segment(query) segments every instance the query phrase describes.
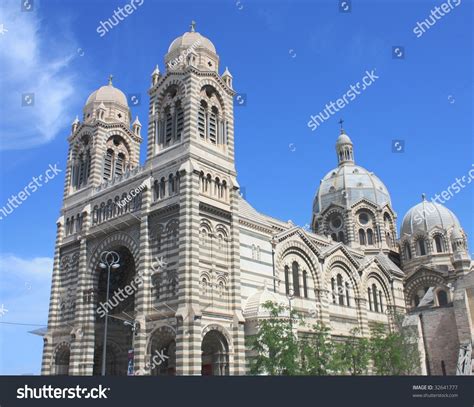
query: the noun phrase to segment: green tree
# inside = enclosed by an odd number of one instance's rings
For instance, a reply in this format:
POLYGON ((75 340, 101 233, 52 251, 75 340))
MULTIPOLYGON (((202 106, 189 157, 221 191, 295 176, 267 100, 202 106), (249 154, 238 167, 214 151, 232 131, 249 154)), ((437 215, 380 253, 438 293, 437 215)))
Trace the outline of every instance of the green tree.
POLYGON ((403 314, 394 314, 395 328, 390 332, 384 324, 376 324, 372 329, 370 341, 370 351, 373 364, 374 373, 378 375, 411 375, 419 373, 420 363, 420 356, 418 348, 417 336, 417 332, 411 329, 403 326, 403 314))
POLYGON ((268 301, 262 306, 269 311, 269 317, 262 319, 259 323, 257 333, 248 339, 250 348, 257 354, 250 361, 250 373, 255 374, 282 375, 295 375, 299 373, 299 351, 298 340, 293 331, 293 324, 298 321, 298 313, 293 310, 290 313, 288 307, 268 301))
POLYGON ((334 369, 334 364, 335 348, 329 332, 329 328, 322 323, 319 322, 312 326, 311 332, 301 335, 298 342, 300 359, 300 374, 309 375, 315 375, 319 376, 324 375, 329 375, 334 369))
POLYGON ((370 358, 370 351, 369 340, 361 336, 359 328, 353 328, 350 332, 351 336, 347 338, 342 342, 336 344, 335 348, 336 350, 334 363, 335 371, 341 374, 360 375, 367 374, 370 358))

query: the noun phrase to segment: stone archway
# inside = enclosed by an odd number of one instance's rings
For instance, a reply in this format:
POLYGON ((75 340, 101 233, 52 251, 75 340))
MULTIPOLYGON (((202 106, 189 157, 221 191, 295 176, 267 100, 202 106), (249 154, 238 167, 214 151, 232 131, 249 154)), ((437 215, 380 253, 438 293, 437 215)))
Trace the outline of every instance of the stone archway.
POLYGON ((167 326, 160 327, 152 335, 150 339, 148 361, 149 366, 148 370, 152 376, 172 376, 176 375, 176 338, 175 331, 171 328, 167 326))
POLYGON ((68 343, 64 342, 57 346, 54 357, 54 375, 69 375, 70 353, 70 347, 68 343))
POLYGON ((201 374, 204 376, 218 376, 229 375, 229 345, 225 336, 217 330, 210 330, 204 335, 201 348, 202 352, 202 365, 201 374))

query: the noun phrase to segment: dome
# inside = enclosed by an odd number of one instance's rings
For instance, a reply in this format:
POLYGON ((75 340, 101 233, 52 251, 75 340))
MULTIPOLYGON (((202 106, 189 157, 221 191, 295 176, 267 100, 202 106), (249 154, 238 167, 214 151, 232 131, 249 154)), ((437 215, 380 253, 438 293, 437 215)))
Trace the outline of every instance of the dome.
POLYGON ((352 142, 348 135, 345 133, 341 133, 338 138, 336 144, 336 145, 347 144, 352 144, 352 142))
MULTIPOLYGON (((391 205, 391 201, 389 193, 386 187, 380 179, 373 173, 360 166, 348 162, 328 172, 322 180, 314 200, 313 213, 320 213, 332 203, 340 204, 345 207, 349 207, 364 198, 371 202, 381 206, 387 204, 391 205)), ((343 134, 339 137, 345 136, 350 140, 347 135, 343 134)))
POLYGON ((109 79, 109 84, 101 87, 90 95, 87 100, 86 105, 91 103, 98 102, 96 103, 105 102, 114 102, 122 105, 128 107, 127 99, 124 93, 120 90, 112 85, 111 79, 109 79))
POLYGON ((268 290, 269 289, 265 286, 262 290, 258 291, 249 297, 244 308, 244 312, 243 314, 246 319, 250 319, 262 317, 270 317, 269 310, 263 306, 266 302, 270 301, 280 305, 285 305, 283 298, 278 294, 268 290))
POLYGON ((442 205, 434 202, 429 202, 423 196, 423 201, 410 209, 404 217, 401 230, 401 237, 407 235, 412 236, 419 232, 430 232, 435 226, 446 230, 450 230, 451 228, 460 229, 461 227, 458 219, 451 211, 442 205))
POLYGON ((216 49, 212 42, 207 38, 203 36, 199 33, 194 31, 190 31, 185 33, 181 36, 175 39, 171 44, 168 49, 168 53, 175 51, 180 51, 185 50, 191 48, 201 47, 206 49, 210 51, 215 54, 216 53, 216 49))

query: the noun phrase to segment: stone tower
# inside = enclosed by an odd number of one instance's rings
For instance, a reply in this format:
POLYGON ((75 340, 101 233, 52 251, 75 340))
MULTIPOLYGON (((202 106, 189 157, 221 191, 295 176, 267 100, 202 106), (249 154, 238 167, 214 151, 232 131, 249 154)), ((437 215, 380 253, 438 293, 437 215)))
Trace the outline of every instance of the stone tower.
POLYGON ((166 70, 162 74, 157 66, 151 76, 147 153, 145 165, 139 166, 140 126, 138 118, 130 125, 132 116, 124 93, 113 86, 112 81, 91 94, 85 103, 83 121, 74 120, 70 137, 63 206, 58 223, 48 327, 45 337, 42 374, 99 375, 105 352, 107 375, 123 375, 132 369, 137 374, 245 374, 244 333, 240 287, 240 251, 238 220, 238 190, 234 160, 233 105, 232 76, 227 69, 219 75, 219 58, 211 41, 195 31, 194 22, 190 30, 172 42, 165 57, 166 70), (109 299, 106 303, 107 274, 103 254, 114 251, 119 257, 118 268, 111 271, 109 299), (106 314, 108 322, 106 353, 103 349, 106 314))

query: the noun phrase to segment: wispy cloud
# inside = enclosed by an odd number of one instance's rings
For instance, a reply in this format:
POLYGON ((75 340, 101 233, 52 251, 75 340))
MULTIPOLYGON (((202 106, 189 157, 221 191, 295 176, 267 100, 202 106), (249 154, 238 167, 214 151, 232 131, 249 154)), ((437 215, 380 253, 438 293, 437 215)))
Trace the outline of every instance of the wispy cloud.
POLYGON ((73 50, 77 50, 77 46, 68 35, 55 35, 55 44, 47 35, 47 30, 40 18, 40 10, 36 2, 34 12, 21 12, 19 0, 2 0, 0 11, 0 22, 8 31, 0 36, 0 64, 2 71, 0 78, 0 88, 2 95, 0 99, 0 113, 2 117, 0 124, 0 150, 7 150, 28 148, 46 143, 52 140, 62 128, 70 123, 72 114, 73 95, 76 93, 74 87, 74 76, 69 65, 76 55, 73 50), (32 104, 25 103, 23 94, 34 94, 34 100, 32 104))
POLYGON ((39 373, 41 364, 42 342, 40 338, 29 333, 28 332, 38 327, 20 324, 33 324, 46 325, 48 316, 49 300, 53 259, 46 257, 23 258, 13 254, 2 254, 0 258, 0 308, 2 304, 5 310, 0 318, 0 375, 10 374, 39 373))

